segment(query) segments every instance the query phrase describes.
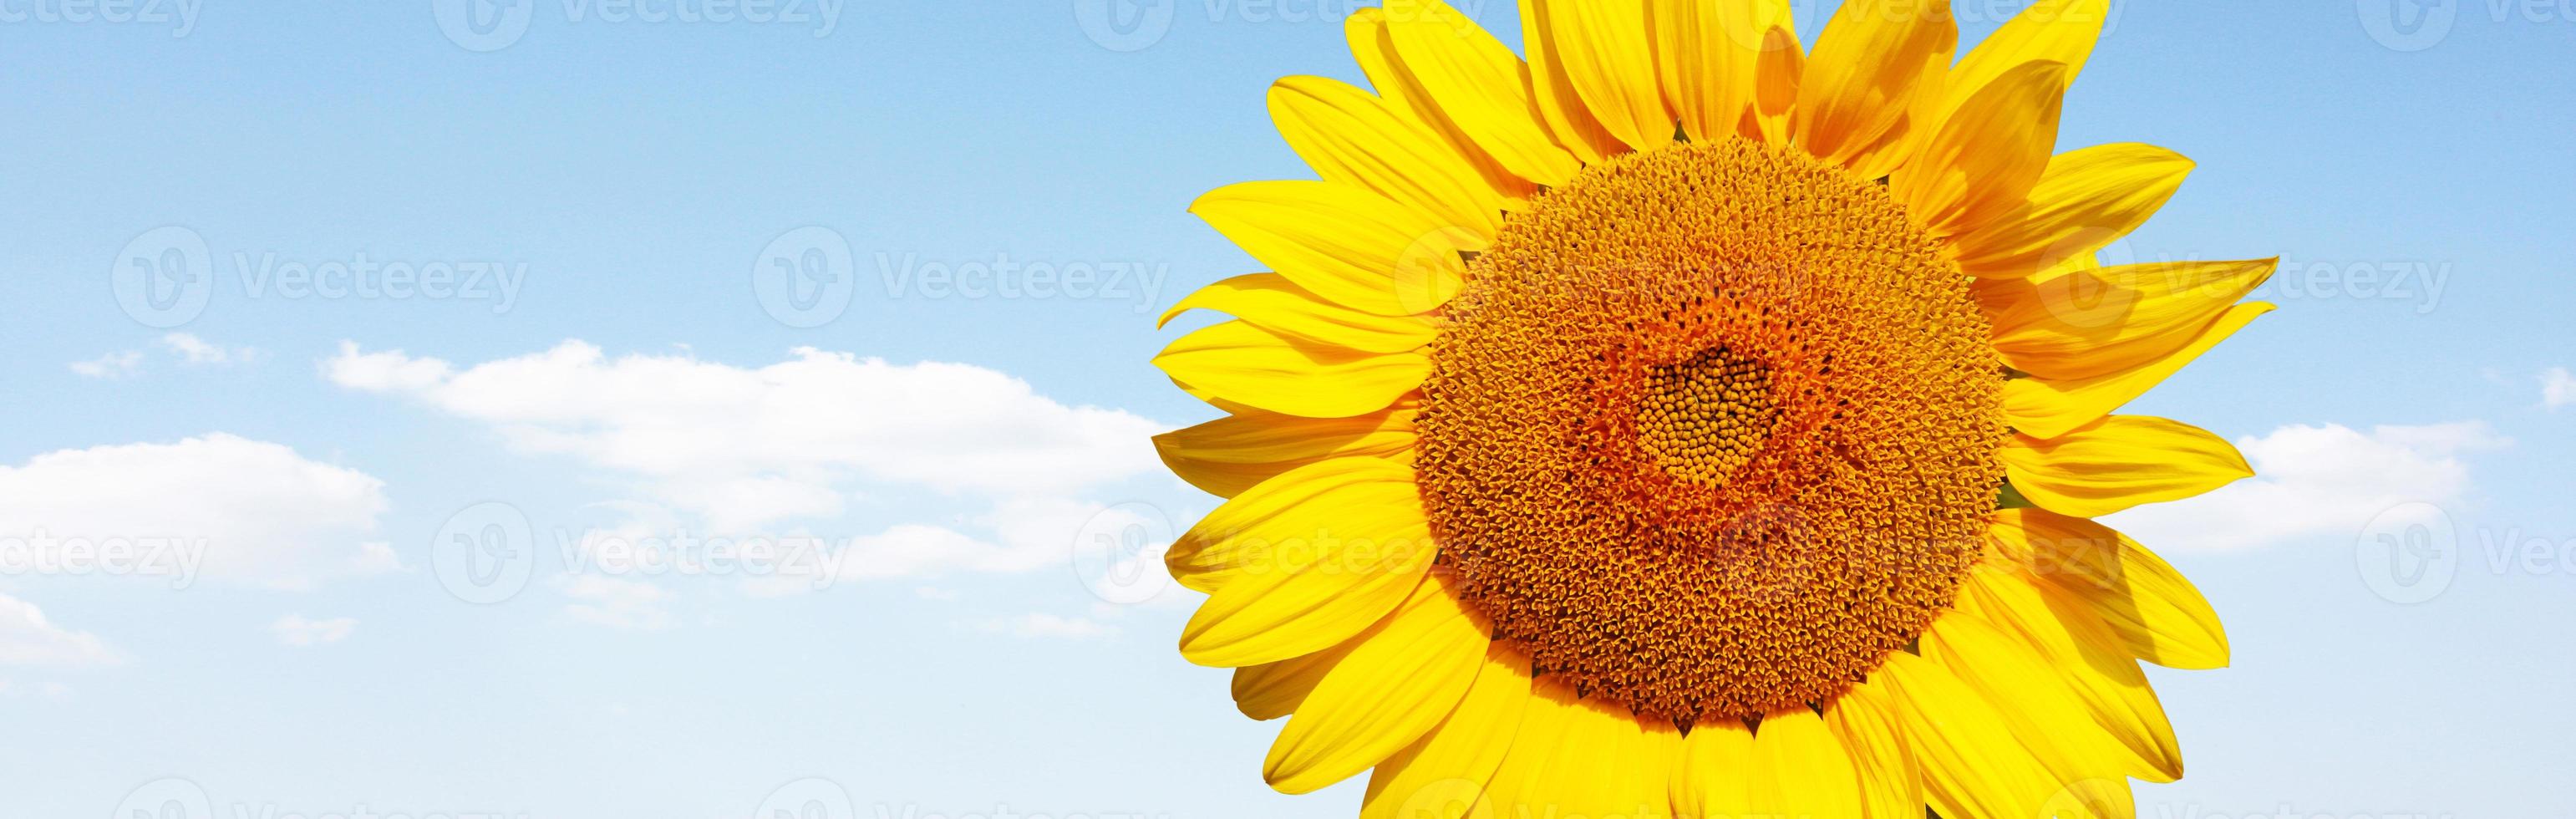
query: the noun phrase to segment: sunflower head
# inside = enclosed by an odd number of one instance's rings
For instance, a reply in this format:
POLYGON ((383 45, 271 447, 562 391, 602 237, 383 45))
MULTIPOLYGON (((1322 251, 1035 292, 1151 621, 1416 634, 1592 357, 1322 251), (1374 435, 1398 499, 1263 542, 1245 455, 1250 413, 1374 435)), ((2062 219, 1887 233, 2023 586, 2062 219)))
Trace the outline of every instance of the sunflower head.
POLYGON ((1227 416, 1156 441, 1178 475, 1229 500, 1174 545, 1168 561, 1183 582, 1210 595, 1181 640, 1189 660, 1236 669, 1235 697, 1247 716, 1290 718, 1264 768, 1272 785, 1298 793, 1374 768, 1363 815, 1548 810, 1560 816, 2094 816, 2126 812, 2128 780, 2179 777, 2180 756, 2138 664, 2223 665, 2226 643, 2204 601, 2145 549, 2086 518, 2199 493, 2251 473, 2230 446, 2196 427, 2111 413, 2269 308, 2235 303, 2271 271, 2268 261, 2097 268, 2090 257, 2160 207, 2191 165, 2164 150, 2129 144, 2055 152, 2059 101, 2088 57, 2107 10, 2102 0, 2042 1, 1961 60, 1946 3, 1850 0, 1805 53, 1778 0, 1522 3, 1524 58, 1435 0, 1355 13, 1349 37, 1373 89, 1295 77, 1273 88, 1272 115, 1320 181, 1249 183, 1209 194, 1194 209, 1273 270, 1211 285, 1176 306, 1236 315, 1177 340, 1156 363, 1227 416), (2110 293, 2074 310, 2066 292, 2110 293))

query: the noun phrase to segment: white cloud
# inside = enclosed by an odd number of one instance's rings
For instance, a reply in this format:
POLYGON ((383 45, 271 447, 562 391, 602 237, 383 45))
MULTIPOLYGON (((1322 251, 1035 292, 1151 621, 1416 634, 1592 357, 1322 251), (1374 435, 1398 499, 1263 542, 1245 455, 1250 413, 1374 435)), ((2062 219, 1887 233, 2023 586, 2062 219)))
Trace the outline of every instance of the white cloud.
POLYGON ((2568 368, 2558 367, 2549 370, 2541 376, 2544 406, 2553 411, 2576 402, 2576 376, 2572 376, 2568 368))
POLYGON ((2244 549, 2274 544, 2309 535, 2359 533, 2375 516, 2414 501, 2440 506, 2465 502, 2475 487, 2464 454, 2509 445, 2481 421, 2422 426, 2378 426, 2366 434, 2340 425, 2283 427, 2266 436, 2242 438, 2236 442, 2259 475, 2191 500, 2145 506, 2105 520, 2153 548, 2176 551, 2244 549))
POLYGON ((661 502, 705 516, 714 529, 747 529, 777 521, 834 516, 871 482, 991 497, 1057 497, 1157 469, 1148 437, 1169 427, 1120 410, 1062 405, 1007 374, 968 365, 933 363, 906 365, 808 348, 784 361, 752 369, 702 361, 681 354, 608 357, 598 347, 572 340, 547 351, 463 368, 394 351, 369 353, 348 342, 322 366, 327 377, 346 388, 410 396, 448 413, 488 423, 523 451, 566 454, 636 481, 661 502))
POLYGON ((280 642, 286 645, 304 647, 339 642, 352 634, 357 624, 355 618, 343 617, 318 620, 309 619, 301 615, 287 615, 271 624, 271 631, 280 642))
POLYGON ((989 633, 1004 634, 1029 639, 1049 639, 1078 641, 1105 639, 1116 635, 1116 628, 1096 620, 1045 613, 1031 613, 1013 617, 988 619, 977 624, 977 630, 989 633))
POLYGON ((0 594, 0 665, 58 667, 80 667, 118 664, 122 657, 92 634, 67 630, 52 623, 38 607, 13 597, 0 594))
POLYGON ((97 359, 75 362, 68 365, 73 372, 84 377, 103 379, 117 379, 131 376, 139 370, 143 353, 137 351, 126 351, 107 354, 97 359))
POLYGON ((350 567, 354 574, 371 575, 406 572, 411 569, 404 564, 389 542, 374 541, 360 544, 360 551, 352 560, 350 567))
POLYGON ((648 582, 587 574, 576 574, 563 577, 558 584, 565 595, 575 601, 564 606, 566 614, 584 622, 625 630, 657 630, 669 626, 672 619, 667 607, 673 595, 666 589, 648 582))
POLYGON ((173 332, 163 336, 161 342, 163 346, 179 356, 184 363, 191 365, 222 365, 249 362, 257 357, 257 351, 251 348, 226 348, 206 341, 192 334, 181 332, 173 332))
POLYGON ((154 576, 182 586, 202 578, 277 588, 302 588, 324 579, 382 569, 382 551, 360 545, 387 507, 382 481, 349 468, 307 460, 286 446, 221 433, 174 442, 102 446, 37 455, 19 466, 0 466, 0 544, 33 566, 26 574, 118 574, 154 576))

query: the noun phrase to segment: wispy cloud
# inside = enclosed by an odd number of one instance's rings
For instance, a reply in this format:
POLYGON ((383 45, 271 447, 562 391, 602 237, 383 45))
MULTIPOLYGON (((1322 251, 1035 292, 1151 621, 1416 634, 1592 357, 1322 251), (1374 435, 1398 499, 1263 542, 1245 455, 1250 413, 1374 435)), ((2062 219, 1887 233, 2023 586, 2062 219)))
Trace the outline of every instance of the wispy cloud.
POLYGON ((464 367, 396 352, 367 352, 350 342, 322 366, 330 381, 351 389, 409 396, 449 414, 485 422, 522 450, 569 455, 639 484, 659 502, 704 516, 719 530, 838 515, 848 499, 874 485, 914 487, 987 498, 1056 497, 1153 471, 1158 465, 1147 438, 1169 427, 1120 410, 1066 405, 1038 394, 1025 381, 982 367, 940 363, 900 365, 844 353, 799 348, 785 361, 754 368, 707 362, 683 355, 635 355, 613 358, 591 345, 573 340, 544 352, 464 367))
POLYGON ((80 667, 118 664, 124 660, 119 653, 109 648, 95 635, 66 629, 55 624, 34 604, 6 595, 0 595, 0 665, 48 667, 80 667))
POLYGON ((357 622, 354 618, 340 617, 316 620, 299 615, 288 615, 272 623, 270 630, 279 642, 288 646, 305 647, 339 642, 349 637, 355 630, 357 622))
POLYGON ((2419 426, 2379 426, 2365 432, 2339 425, 2282 427, 2269 434, 2236 441, 2258 475, 2196 499, 2139 508, 2105 519, 2151 547, 2175 551, 2255 548, 2321 533, 2358 533, 2375 516, 2406 503, 2456 504, 2469 499, 2475 488, 2466 454, 2510 445, 2484 423, 2475 421, 2419 426))
POLYGON ((85 377, 100 379, 117 379, 129 377, 139 371, 143 355, 140 351, 124 351, 104 355, 96 359, 74 362, 67 365, 72 372, 85 377))
POLYGON ((18 466, 0 465, 0 538, 23 546, 38 573, 140 575, 183 586, 199 578, 278 588, 302 588, 327 578, 386 571, 389 548, 364 546, 388 505, 382 481, 357 470, 306 459, 287 446, 219 433, 170 443, 140 443, 65 450, 38 455, 18 466))
POLYGON ((2545 408, 2554 411, 2570 404, 2576 404, 2576 376, 2572 376, 2569 370, 2563 367, 2556 367, 2548 370, 2541 376, 2542 396, 2545 408))

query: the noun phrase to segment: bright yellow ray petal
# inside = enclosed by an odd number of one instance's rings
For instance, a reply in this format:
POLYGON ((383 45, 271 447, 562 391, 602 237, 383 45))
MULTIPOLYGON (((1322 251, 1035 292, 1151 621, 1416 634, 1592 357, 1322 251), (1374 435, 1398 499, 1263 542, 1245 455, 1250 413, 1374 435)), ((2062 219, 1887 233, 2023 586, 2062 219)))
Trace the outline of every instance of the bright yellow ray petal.
POLYGON ((1483 798, 1485 785, 1514 743, 1527 705, 1531 700, 1532 681, 1526 672, 1527 657, 1490 644, 1482 665, 1463 699, 1430 734, 1376 768, 1365 792, 1360 819, 1462 819, 1490 817, 1493 813, 1483 798))
POLYGON ((1851 756, 1859 784, 1860 811, 1856 815, 1865 819, 1916 819, 1924 815, 1925 805, 1921 770, 1882 686, 1863 685, 1855 687, 1829 707, 1825 715, 1828 725, 1851 756))
POLYGON ((2162 706, 2126 645, 2099 618, 2087 616, 2060 617, 2033 584, 2007 568, 1980 566, 1963 586, 1960 610, 2023 637, 2058 669, 2096 722, 2131 755, 2127 775, 2152 781, 2171 782, 2183 774, 2180 750, 2162 706))
POLYGON ((1520 0, 1531 94, 1540 115, 1539 120, 1556 143, 1587 164, 1597 164, 1610 157, 1626 153, 1631 149, 1597 118, 1581 96, 1567 65, 1567 52, 1573 45, 1560 40, 1558 32, 1574 23, 1556 20, 1571 5, 1580 5, 1584 0, 1571 4, 1556 0, 1520 0))
POLYGON ((1677 814, 1694 817, 1729 817, 1754 815, 1752 785, 1755 735, 1741 720, 1725 719, 1698 725, 1681 742, 1681 751, 1674 764, 1674 778, 1670 786, 1671 802, 1677 814))
POLYGON ((1785 145, 1791 141, 1791 129, 1806 70, 1806 56, 1793 30, 1785 23, 1766 30, 1760 55, 1757 59, 1756 91, 1753 111, 1748 114, 1743 129, 1744 137, 1772 145, 1785 145))
POLYGON ((1409 467, 1372 458, 1344 458, 1298 469, 1220 506, 1173 544, 1165 559, 1176 577, 1211 594, 1185 627, 1180 646, 1185 658, 1200 665, 1241 667, 1289 659, 1329 648, 1382 618, 1413 591, 1437 554, 1409 467))
POLYGON ((2000 216, 1952 239, 1963 271, 1978 278, 2005 279, 2026 277, 2101 249, 2145 223, 2178 189, 2194 163, 2166 149, 2140 144, 2115 144, 2070 151, 2053 158, 2023 205, 2011 214, 2000 216))
POLYGON ((1154 440, 1160 458, 1178 477, 1211 494, 1230 499, 1283 472, 1314 463, 1344 457, 1375 457, 1409 464, 1417 442, 1413 426, 1415 410, 1392 409, 1348 418, 1316 419, 1253 410, 1156 436, 1154 440))
POLYGON ((1855 817, 1862 813, 1861 790, 1850 751, 1814 711, 1798 710, 1769 715, 1762 721, 1754 740, 1749 786, 1751 815, 1778 816, 1855 817))
POLYGON ((2011 368, 2045 378, 2067 380, 2088 378, 2130 369, 2170 355, 2201 335, 2237 302, 2268 280, 2277 264, 2277 258, 2246 261, 2144 264, 2073 271, 2040 279, 1980 282, 1979 297, 1994 328, 1995 347, 2011 368))
POLYGON ((1247 406, 1280 413, 1321 418, 1348 417, 1380 411, 1420 385, 1431 369, 1428 357, 1419 353, 1366 353, 1296 341, 1242 321, 1229 321, 1197 330, 1171 343, 1153 362, 1172 379, 1198 391, 1247 406))
POLYGON ((1275 181, 1235 184, 1204 195, 1190 208, 1256 259, 1312 293, 1353 309, 1386 316, 1412 315, 1436 309, 1454 295, 1463 282, 1465 265, 1458 253, 1481 248, 1484 242, 1467 229, 1409 209, 1367 189, 1327 182, 1275 181))
POLYGON ((2018 378, 2006 382, 2002 400, 2006 418, 2017 431, 2042 439, 2058 437, 2103 417, 2156 386, 2260 316, 2274 309, 2271 304, 2256 302, 2237 306, 2222 314, 2179 349, 2126 370, 2073 380, 2018 378))
POLYGON ((1240 712, 1258 722, 1276 719, 1293 713, 1329 672, 1366 639, 1364 631, 1362 636, 1352 638, 1330 649, 1280 661, 1238 668, 1233 673, 1230 692, 1240 712))
POLYGON ((2109 416, 2047 441, 2019 434, 1999 453, 2013 487, 2040 507, 2063 514, 2087 517, 2109 514, 2143 504, 2188 498, 2254 474, 2233 445, 2199 428, 2166 419, 2140 416, 2109 416))
MULTIPOLYGON (((1450 150, 1470 164, 1504 210, 1526 210, 1527 199, 1538 190, 1537 186, 1508 168, 1457 126, 1402 60, 1396 49, 1394 35, 1388 23, 1389 8, 1369 7, 1354 11, 1345 21, 1345 33, 1356 60, 1378 95, 1391 103, 1411 121, 1437 135, 1450 150)), ((1422 4, 1437 0, 1400 0, 1394 9, 1405 20, 1429 20, 1434 13, 1422 4)), ((1505 53, 1505 60, 1517 62, 1505 53)))
POLYGON ((1997 511, 1989 530, 1989 546, 1999 551, 2002 565, 2017 566, 2067 611, 2098 617, 2120 635, 2126 649, 2141 659, 2171 668, 2218 668, 2228 663, 2229 647, 2218 616, 2196 588, 2173 567, 2138 543, 2097 522, 2036 509, 1997 511))
POLYGON ((1200 289, 1183 298, 1160 318, 1158 327, 1190 309, 1204 309, 1229 313, 1245 322, 1293 339, 1372 353, 1397 353, 1417 350, 1429 344, 1438 330, 1433 320, 1425 316, 1382 316, 1356 311, 1321 299, 1283 276, 1270 272, 1231 277, 1200 289))
POLYGON ((1760 87, 1759 70, 1769 28, 1788 24, 1790 11, 1785 0, 1654 0, 1649 14, 1665 98, 1684 132, 1694 140, 1708 141, 1739 135, 1760 87))
POLYGON ((1543 678, 1536 685, 1521 731, 1486 790, 1496 817, 1587 816, 1659 817, 1671 814, 1668 775, 1682 739, 1669 725, 1657 730, 1644 729, 1630 713, 1576 700, 1570 689, 1543 678))
POLYGON ((1972 95, 2016 67, 2034 61, 2050 61, 2065 64, 2069 85, 2084 67, 2108 19, 2110 0, 2038 0, 1992 33, 1967 54, 1950 73, 1948 99, 1937 121, 1944 120, 1972 95))
POLYGON ((1574 2, 1535 0, 1548 20, 1553 49, 1570 85, 1597 121, 1619 140, 1635 150, 1650 150, 1671 143, 1676 120, 1666 105, 1659 80, 1658 57, 1649 29, 1649 12, 1646 0, 1578 0, 1574 2))
POLYGON ((1265 763, 1264 779, 1282 793, 1308 793, 1360 773, 1417 741, 1459 703, 1476 677, 1490 642, 1489 636, 1436 577, 1420 583, 1412 598, 1360 640, 1359 645, 1313 689, 1274 743, 1265 763))
POLYGON ((1922 768, 1928 805, 1944 817, 2036 817, 2039 805, 2060 786, 2047 769, 2010 731, 2008 721, 1984 698, 1937 663, 1905 652, 1895 652, 1868 685, 1878 685, 1884 677, 1904 732, 1922 768))
POLYGON ((1326 181, 1367 188, 1407 207, 1433 216, 1442 224, 1457 225, 1489 240, 1501 227, 1501 202, 1470 162, 1434 133, 1415 122, 1394 104, 1337 80, 1317 77, 1290 77, 1275 83, 1268 98, 1273 118, 1287 142, 1326 181))
POLYGON ((1907 156, 1909 111, 1930 72, 1946 71, 1958 39, 1948 0, 1851 0, 1840 7, 1821 35, 1806 67, 1792 126, 1795 141, 1814 155, 1847 168, 1864 179, 1884 177, 1907 156))
POLYGON ((2065 680, 2066 672, 2052 665, 2025 642, 1981 620, 1952 611, 1940 618, 1922 635, 1923 656, 1938 662, 1997 708, 2018 740, 2061 782, 2075 782, 2090 778, 2124 776, 2134 765, 2126 749, 2092 724, 2089 712, 2065 680))
POLYGON ((2007 214, 2022 204, 2047 167, 2057 139, 2061 106, 2069 75, 2062 63, 2043 61, 2019 65, 1965 101, 1956 117, 1949 118, 1892 177, 1890 190, 1920 223, 1942 237, 1970 229, 2007 214))
POLYGON ((1438 0, 1407 4, 1407 13, 1386 16, 1387 29, 1402 66, 1439 113, 1504 167, 1532 182, 1554 186, 1570 179, 1582 167, 1576 156, 1553 142, 1529 90, 1532 81, 1529 69, 1509 49, 1464 15, 1438 0))

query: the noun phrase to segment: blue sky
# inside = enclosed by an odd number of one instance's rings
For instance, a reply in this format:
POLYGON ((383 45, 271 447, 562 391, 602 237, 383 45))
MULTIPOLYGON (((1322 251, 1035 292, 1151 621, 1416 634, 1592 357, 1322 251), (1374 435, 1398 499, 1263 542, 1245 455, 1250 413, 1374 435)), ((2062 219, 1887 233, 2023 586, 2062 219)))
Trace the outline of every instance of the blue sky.
MULTIPOLYGON (((1254 268, 1183 206, 1230 181, 1308 176, 1267 124, 1262 91, 1279 75, 1354 76, 1332 0, 1148 3, 1144 28, 1100 27, 1094 0, 967 3, 532 0, 494 27, 457 27, 442 3, 257 4, 162 0, 111 11, 67 0, 0 2, 1 207, 0 362, 10 423, 0 430, 0 550, 25 558, 35 535, 164 544, 76 568, 0 567, 0 798, 12 815, 82 816, 170 797, 229 816, 375 813, 734 818, 815 797, 850 816, 1346 816, 1357 789, 1280 798, 1257 778, 1271 727, 1235 715, 1220 671, 1187 667, 1171 647, 1191 601, 1115 564, 1117 539, 1184 526, 1214 503, 1158 471, 1142 435, 1209 416, 1151 369, 1154 314, 1192 287, 1254 268), (196 289, 125 293, 155 264, 195 276, 196 289), (686 565, 619 562, 653 549, 752 557, 686 565), (452 560, 496 536, 523 558, 479 567, 452 560)), ((2564 627, 2576 610, 2576 514, 2567 507, 2576 244, 2576 92, 2564 81, 2576 7, 2470 2, 2127 3, 2070 97, 2061 145, 2152 141, 2198 160, 2192 183, 2112 260, 2283 256, 2272 314, 2138 405, 2239 439, 2266 477, 2123 522, 2193 575, 2230 623, 2234 668, 2156 676, 2192 767, 2182 784, 2140 788, 2141 816, 2543 816, 2576 724, 2564 627), (2392 555, 2380 536, 2413 531, 2431 559, 2392 555)), ((1973 40, 2022 3, 1978 0, 1957 7, 1973 40)), ((1515 9, 1492 0, 1464 7, 1517 44, 1515 9)), ((1832 4, 1798 7, 1809 36, 1832 4)))

